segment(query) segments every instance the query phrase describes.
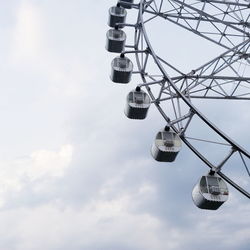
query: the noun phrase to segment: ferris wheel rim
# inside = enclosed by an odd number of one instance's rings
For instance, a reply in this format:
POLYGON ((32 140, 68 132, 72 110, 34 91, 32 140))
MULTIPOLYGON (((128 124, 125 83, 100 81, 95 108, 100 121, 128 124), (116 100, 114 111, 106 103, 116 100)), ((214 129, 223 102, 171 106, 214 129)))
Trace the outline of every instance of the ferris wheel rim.
MULTIPOLYGON (((160 62, 151 44, 144 24, 143 13, 144 5, 146 1, 144 0, 140 0, 138 7, 139 9, 138 22, 141 27, 141 31, 144 38, 147 44, 149 50, 156 64, 166 79, 179 96, 199 118, 211 128, 215 132, 232 146, 232 150, 236 150, 243 154, 248 158, 250 158, 250 153, 233 140, 206 118, 206 116, 201 113, 196 106, 193 105, 179 90, 172 81, 172 80, 168 75, 164 68, 160 62)), ((226 181, 236 189, 244 195, 250 199, 250 194, 236 183, 220 171, 216 172, 226 181)), ((201 153, 200 153, 186 140, 184 135, 181 135, 181 138, 186 145, 209 167, 212 169, 213 165, 205 159, 201 153)), ((157 108, 165 120, 167 121, 167 117, 166 117, 164 112, 159 105, 155 104, 156 108, 157 108)), ((141 76, 143 81, 145 81, 144 76, 142 71, 141 76)), ((138 65, 138 56, 136 53, 137 63, 138 65)), ((250 41, 250 37, 248 40, 250 41)))

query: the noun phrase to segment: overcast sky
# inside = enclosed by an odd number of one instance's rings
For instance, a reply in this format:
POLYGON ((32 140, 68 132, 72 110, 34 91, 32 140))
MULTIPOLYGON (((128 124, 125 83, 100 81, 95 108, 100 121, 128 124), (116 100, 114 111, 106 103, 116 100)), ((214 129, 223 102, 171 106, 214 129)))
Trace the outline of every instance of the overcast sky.
MULTIPOLYGON (((126 94, 133 86, 122 86, 112 83, 109 78, 112 56, 105 51, 105 36, 107 29, 108 8, 116 3, 112 0, 85 1, 81 0, 0 0, 1 5, 0 12, 0 114, 1 118, 0 127, 0 250, 145 250, 211 250, 248 250, 250 243, 250 207, 249 200, 230 187, 230 198, 218 211, 199 210, 192 202, 191 191, 200 176, 208 171, 206 167, 184 146, 175 163, 161 164, 154 161, 150 154, 150 147, 157 131, 165 125, 160 115, 153 106, 150 110, 149 115, 145 121, 127 120, 123 113, 126 94)), ((235 107, 236 122, 226 126, 231 119, 230 114, 215 114, 212 118, 220 120, 225 129, 233 134, 238 134, 249 151, 249 115, 241 116, 235 107), (237 129, 242 122, 242 129, 237 129)), ((181 48, 187 45, 178 39, 181 48)))

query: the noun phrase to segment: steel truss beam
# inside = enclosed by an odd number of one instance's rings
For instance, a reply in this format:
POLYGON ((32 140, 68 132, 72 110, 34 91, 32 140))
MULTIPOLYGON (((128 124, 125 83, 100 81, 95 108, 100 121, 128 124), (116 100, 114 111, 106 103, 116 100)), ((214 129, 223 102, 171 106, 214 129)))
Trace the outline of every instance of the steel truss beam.
MULTIPOLYGON (((208 0, 200 1, 188 0, 184 1, 176 0, 169 0, 167 1, 160 1, 160 7, 156 8, 156 1, 145 1, 144 9, 143 12, 148 14, 161 17, 177 25, 221 46, 228 49, 236 45, 246 37, 249 37, 250 19, 250 5, 243 2, 240 5, 232 2, 220 1, 206 1, 208 0), (207 24, 205 29, 203 23, 207 24)), ((143 21, 145 22, 149 21, 152 17, 147 18, 143 21)))

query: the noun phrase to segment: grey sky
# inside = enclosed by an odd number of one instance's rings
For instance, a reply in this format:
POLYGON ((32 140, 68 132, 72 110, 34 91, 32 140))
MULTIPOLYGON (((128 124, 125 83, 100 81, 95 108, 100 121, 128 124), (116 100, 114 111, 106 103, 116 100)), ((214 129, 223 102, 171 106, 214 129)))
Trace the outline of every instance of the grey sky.
MULTIPOLYGON (((205 211, 197 209, 192 201, 191 191, 198 178, 207 171, 206 167, 184 146, 175 163, 167 164, 160 164, 154 161, 150 154, 150 146, 157 131, 164 126, 163 120, 154 107, 150 108, 149 115, 145 121, 128 120, 123 113, 126 94, 136 85, 122 86, 109 81, 110 63, 114 55, 109 54, 104 50, 108 8, 116 1, 45 0, 41 1, 34 0, 2 1, 0 11, 1 20, 0 25, 1 39, 0 78, 1 82, 0 103, 1 118, 0 133, 0 250, 69 250, 150 250, 212 249, 247 250, 250 243, 250 202, 230 187, 230 199, 217 211, 205 211)), ((249 112, 244 116, 239 115, 235 109, 238 124, 230 123, 229 113, 223 118, 213 112, 214 104, 200 104, 201 109, 206 106, 208 115, 234 136, 239 135, 239 139, 249 150, 249 134, 244 134, 248 130, 249 112), (239 130, 234 127, 242 123, 243 130, 239 130)), ((247 112, 247 106, 245 102, 241 108, 247 112)), ((187 60, 189 51, 186 53, 184 65, 187 60)))

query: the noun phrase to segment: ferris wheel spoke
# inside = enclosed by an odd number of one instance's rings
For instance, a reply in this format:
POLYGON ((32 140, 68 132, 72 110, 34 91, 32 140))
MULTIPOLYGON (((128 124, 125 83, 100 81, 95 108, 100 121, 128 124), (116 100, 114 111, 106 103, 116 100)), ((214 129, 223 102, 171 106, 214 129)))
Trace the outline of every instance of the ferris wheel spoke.
POLYGON ((158 13, 158 12, 155 8, 155 1, 153 0, 151 1, 149 1, 145 6, 145 8, 149 7, 154 13, 158 13), (151 6, 153 2, 154 6, 151 6))
POLYGON ((250 100, 250 97, 235 96, 231 97, 227 97, 213 96, 195 95, 190 95, 190 99, 207 99, 222 100, 242 100, 247 101, 245 100, 250 100))
MULTIPOLYGON (((224 96, 225 99, 231 97, 231 98, 236 97, 240 95, 245 96, 249 95, 249 92, 246 92, 245 89, 248 90, 250 86, 246 86, 245 84, 249 83, 249 78, 233 77, 222 77, 224 76, 218 77, 210 77, 206 78, 206 76, 199 78, 198 76, 197 78, 197 82, 200 79, 212 80, 207 85, 205 81, 204 81, 197 83, 193 89, 187 87, 187 88, 181 91, 186 95, 187 91, 191 94, 199 93, 205 90, 204 97, 211 91, 217 94, 224 96), (226 88, 228 92, 229 90, 229 93, 226 92, 226 88)), ((187 78, 186 81, 188 81, 187 78)))
POLYGON ((156 12, 158 13, 159 12, 158 7, 155 0, 153 1, 155 8, 156 12))
POLYGON ((230 80, 233 78, 229 78, 225 77, 226 78, 219 78, 217 81, 216 78, 211 78, 211 80, 209 84, 205 84, 205 82, 198 84, 195 88, 189 89, 185 89, 185 90, 181 92, 186 93, 187 91, 188 90, 190 94, 198 93, 204 91, 205 91, 204 97, 205 96, 210 92, 211 95, 211 91, 217 94, 224 96, 225 98, 234 97, 244 96, 248 96, 249 92, 247 90, 250 88, 244 84, 249 83, 249 79, 244 79, 239 78, 239 81, 236 77, 235 80, 230 80), (241 81, 244 80, 244 82, 241 81), (227 90, 228 92, 225 91, 227 90))
POLYGON ((233 10, 231 6, 230 7, 230 8, 232 12, 238 21, 239 20, 244 20, 244 18, 242 12, 244 10, 242 7, 241 9, 239 5, 235 5, 233 10))
POLYGON ((163 15, 167 13, 169 13, 173 11, 180 13, 181 13, 182 10, 181 5, 175 3, 170 0, 168 0, 168 1, 170 5, 173 9, 167 10, 169 11, 162 12, 163 15))
POLYGON ((238 28, 233 26, 234 25, 232 25, 217 18, 212 15, 209 14, 203 11, 202 11, 199 9, 189 5, 187 3, 181 2, 178 0, 172 0, 172 1, 182 4, 182 6, 188 9, 190 9, 201 15, 205 17, 209 17, 212 20, 223 23, 225 25, 239 32, 245 33, 245 32, 238 28))
POLYGON ((197 0, 201 2, 213 3, 222 5, 231 6, 236 6, 249 8, 249 4, 245 3, 241 3, 238 1, 234 1, 226 0, 228 1, 214 0, 197 0))
MULTIPOLYGON (((215 90, 216 85, 208 86, 209 87, 204 86, 204 88, 202 88, 195 90, 189 92, 189 93, 191 96, 191 98, 210 98, 214 97, 216 99, 225 99, 245 100, 250 98, 249 92, 239 95, 238 93, 236 96, 235 92, 239 86, 239 82, 232 92, 231 95, 224 95, 220 92, 215 90), (214 91, 214 92, 219 95, 213 96, 210 92, 210 96, 207 96, 209 91, 214 91), (205 92, 203 96, 195 96, 192 94, 198 94, 201 92, 205 92), (238 97, 243 97, 244 95, 244 98, 240 98, 238 97), (220 94, 222 97, 220 98, 220 94)), ((226 82, 223 81, 220 85, 221 86, 225 85, 230 84, 232 83, 232 81, 226 82)), ((247 86, 241 85, 241 88, 245 88, 249 89, 249 87, 247 86)), ((234 85, 235 83, 233 82, 234 85)), ((184 93, 186 93, 185 91, 184 93)))
MULTIPOLYGON (((237 5, 232 5, 229 3, 224 4, 221 5, 217 3, 216 4, 208 1, 201 1, 199 6, 197 6, 197 1, 194 3, 190 1, 168 0, 169 5, 164 12, 162 5, 162 1, 160 1, 160 7, 161 11, 157 12, 153 6, 149 5, 154 11, 146 9, 144 11, 155 16, 159 16, 184 28, 188 30, 221 46, 225 48, 229 48, 233 46, 238 43, 241 39, 245 37, 250 33, 245 30, 250 27, 250 23, 248 23, 249 15, 249 5, 243 4, 240 9, 237 5), (210 24, 210 29, 215 31, 211 32, 204 31, 200 24, 205 22, 210 24), (206 11, 205 7, 212 8, 214 12, 215 10, 220 13, 211 15, 208 10, 206 11), (227 20, 224 19, 227 15, 227 20), (172 10, 168 8, 171 6, 172 10), (229 30, 226 34, 226 32, 229 28, 229 30)), ((156 5, 155 1, 152 2, 156 5)))
POLYGON ((199 141, 204 142, 211 143, 219 145, 228 146, 232 146, 230 144, 226 143, 219 142, 208 140, 198 138, 188 137, 190 136, 185 136, 186 139, 199 141))
POLYGON ((238 56, 238 59, 240 59, 246 55, 247 55, 247 51, 249 48, 250 39, 247 39, 240 44, 230 49, 219 56, 211 60, 205 64, 194 70, 195 73, 203 70, 203 73, 209 69, 210 69, 212 65, 215 65, 215 69, 214 67, 213 71, 214 72, 219 69, 224 65, 222 64, 219 68, 218 63, 219 63, 221 59, 228 58, 230 59, 238 56))
POLYGON ((157 13, 156 15, 153 15, 153 16, 149 18, 144 21, 144 24, 148 23, 148 22, 153 20, 154 19, 158 17, 157 13))
MULTIPOLYGON (((249 40, 245 40, 239 47, 239 45, 229 50, 225 53, 218 57, 210 61, 206 64, 202 66, 195 70, 193 70, 185 76, 189 82, 188 87, 189 91, 194 89, 200 86, 198 85, 206 86, 209 90, 215 87, 219 87, 224 95, 228 96, 233 96, 238 88, 244 86, 243 83, 249 83, 250 77, 241 76, 239 72, 242 65, 242 57, 247 54, 247 50, 249 49, 249 40), (224 83, 231 80, 238 81, 238 84, 233 89, 230 94, 226 94, 226 91, 221 87, 226 84, 224 83), (222 75, 223 71, 226 71, 228 75, 222 75), (212 85, 213 81, 217 84, 212 85), (236 63, 239 63, 239 66, 237 67, 236 63), (223 81, 223 83, 219 83, 218 81, 223 81), (208 84, 205 83, 208 82, 208 84)), ((250 66, 250 65, 246 64, 244 65, 243 74, 246 67, 250 66)))
MULTIPOLYGON (((213 97, 212 92, 214 92, 216 99, 226 99, 230 98, 239 97, 238 89, 241 88, 241 92, 240 95, 244 94, 242 88, 244 88, 243 82, 249 81, 250 77, 242 77, 238 74, 239 68, 235 69, 232 65, 241 60, 240 64, 242 64, 242 59, 239 59, 243 56, 238 56, 238 53, 244 51, 246 52, 248 48, 246 45, 250 41, 246 41, 234 47, 208 63, 204 65, 197 70, 193 70, 199 74, 193 75, 192 76, 192 72, 186 75, 169 63, 159 56, 156 55, 157 59, 181 75, 179 78, 185 79, 185 81, 189 82, 187 87, 183 91, 187 94, 187 90, 193 94, 198 92, 205 91, 204 96, 205 98, 209 91, 210 93, 209 99, 213 97), (223 70, 227 70, 229 67, 235 76, 223 76, 219 75, 223 70), (223 86, 231 84, 235 84, 231 81, 237 81, 238 83, 231 92, 226 92, 228 91, 223 86), (223 98, 217 98, 221 94, 223 98), (203 88, 198 87, 203 85, 203 88), (202 75, 206 73, 208 75, 202 75)), ((144 73, 146 70, 146 62, 143 67, 144 73)), ((148 56, 152 56, 149 50, 148 56)), ((182 83, 181 90, 184 86, 182 83)), ((161 99, 158 96, 157 100, 161 99)), ((177 77, 173 78, 177 80, 177 77)), ((241 98, 244 100, 247 98, 241 98)), ((161 93, 158 95, 161 96, 161 93)), ((249 64, 245 64, 246 66, 249 64)), ((143 41, 143 39, 140 40, 143 41)))
POLYGON ((172 65, 162 58, 160 56, 156 55, 157 59, 168 66, 169 67, 175 71, 183 76, 185 75, 185 74, 172 65))
POLYGON ((161 0, 159 7, 159 14, 161 12, 163 4, 163 0, 161 0))
POLYGON ((228 96, 227 95, 222 93, 214 88, 213 88, 209 86, 208 87, 204 86, 204 88, 202 88, 195 90, 189 92, 193 99, 195 93, 196 94, 200 94, 200 92, 204 92, 205 93, 201 96, 205 98, 208 96, 208 92, 209 92, 209 96, 212 97, 212 96, 217 97, 222 97, 220 98, 224 99, 228 96), (211 93, 211 92, 214 94, 213 96, 211 93))
POLYGON ((239 154, 244 165, 248 175, 249 175, 250 178, 250 172, 245 160, 241 153, 239 151, 239 154))

